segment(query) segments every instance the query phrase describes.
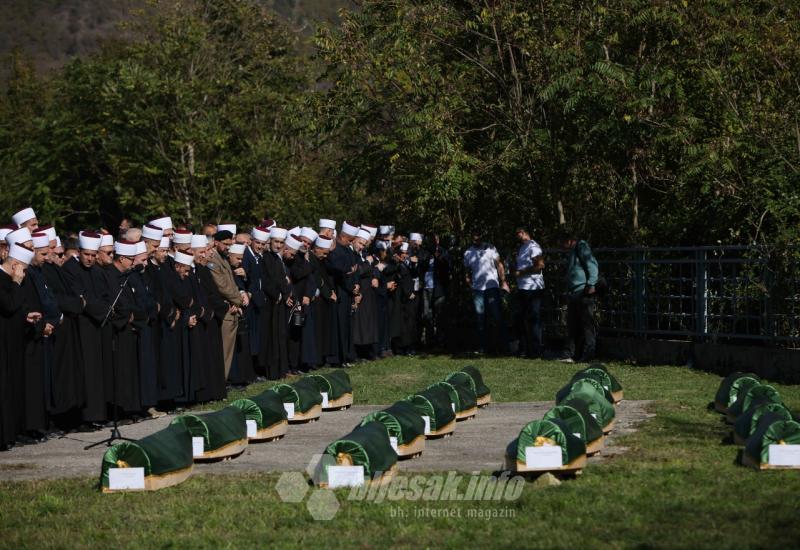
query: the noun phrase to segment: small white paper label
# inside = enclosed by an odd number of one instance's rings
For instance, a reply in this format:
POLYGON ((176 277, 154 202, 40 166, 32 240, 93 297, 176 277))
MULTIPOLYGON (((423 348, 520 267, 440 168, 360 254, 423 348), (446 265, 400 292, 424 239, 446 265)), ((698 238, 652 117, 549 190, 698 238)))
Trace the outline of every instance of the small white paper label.
POLYGON ((133 468, 113 468, 109 469, 109 489, 114 490, 142 490, 145 488, 144 467, 135 467, 133 468))
POLYGON ((287 418, 290 419, 294 418, 295 411, 294 404, 295 403, 284 403, 284 408, 287 414, 287 418))
POLYGON ((426 416, 422 416, 422 418, 424 422, 424 434, 426 435, 430 434, 431 431, 430 426, 430 417, 426 416))
POLYGON ((800 445, 786 445, 770 444, 768 451, 768 463, 773 466, 800 466, 800 445))
POLYGON ((250 419, 246 420, 247 432, 247 438, 253 438, 257 436, 257 424, 255 420, 250 419))
POLYGON ((598 421, 599 421, 598 415, 595 413, 590 413, 593 418, 598 421))
POLYGON ((364 485, 364 469, 362 465, 354 466, 337 466, 332 465, 327 467, 328 481, 329 488, 349 487, 360 486, 364 485))
POLYGON ((455 403, 452 403, 451 401, 451 405, 453 412, 456 412, 456 407, 455 403))
POLYGON ((389 438, 391 446, 396 453, 398 452, 398 442, 397 437, 391 436, 389 438))
POLYGON ((583 439, 583 437, 581 433, 577 432, 573 432, 573 436, 574 436, 580 439, 583 439))
POLYGON ((322 407, 326 409, 329 405, 328 394, 327 392, 321 392, 322 400, 322 407))
POLYGON ((560 446, 542 446, 540 447, 526 447, 525 451, 526 461, 526 467, 536 469, 545 469, 560 468, 562 465, 562 451, 560 446))
POLYGON ((193 457, 202 457, 204 454, 204 437, 192 437, 193 457))

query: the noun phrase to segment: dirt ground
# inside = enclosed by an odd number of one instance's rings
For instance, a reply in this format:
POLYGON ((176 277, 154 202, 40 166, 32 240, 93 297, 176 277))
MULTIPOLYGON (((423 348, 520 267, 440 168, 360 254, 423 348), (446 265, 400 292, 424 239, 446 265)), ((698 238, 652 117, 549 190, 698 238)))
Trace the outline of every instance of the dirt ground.
MULTIPOLYGON (((434 471, 453 470, 468 472, 500 469, 507 444, 516 437, 524 424, 541 416, 552 406, 552 402, 495 403, 479 411, 475 418, 458 423, 454 435, 445 439, 428 440, 421 458, 399 462, 400 471, 434 471)), ((285 437, 277 441, 249 445, 246 451, 237 458, 209 464, 196 464, 194 475, 261 471, 268 472, 304 470, 314 455, 322 452, 327 444, 352 430, 367 413, 387 407, 381 406, 355 406, 345 411, 324 413, 319 421, 307 424, 291 425, 285 437)), ((102 457, 107 447, 100 446, 84 451, 84 446, 108 437, 109 429, 96 432, 72 434, 36 445, 17 447, 7 452, 0 452, 0 480, 17 480, 99 476, 102 457)), ((617 444, 618 437, 636 431, 638 425, 654 415, 648 411, 649 401, 624 401, 617 405, 617 418, 614 431, 606 438, 606 447, 600 455, 590 458, 590 463, 601 461, 627 450, 617 444)), ((122 435, 134 439, 143 437, 165 427, 174 417, 166 417, 121 427, 122 435)))

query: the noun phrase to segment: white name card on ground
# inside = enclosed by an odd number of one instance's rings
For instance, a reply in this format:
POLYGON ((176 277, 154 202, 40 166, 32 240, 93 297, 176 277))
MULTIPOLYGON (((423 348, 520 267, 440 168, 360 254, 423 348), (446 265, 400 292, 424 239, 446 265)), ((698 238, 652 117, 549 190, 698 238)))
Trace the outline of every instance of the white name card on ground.
POLYGON ((529 468, 543 469, 558 468, 562 467, 562 451, 560 446, 543 446, 539 447, 525 447, 526 466, 529 468))
POLYGON ((145 489, 144 467, 135 467, 133 468, 113 468, 109 469, 109 489, 114 490, 141 490, 145 489))
POLYGON ((287 418, 290 419, 294 418, 295 411, 294 404, 295 403, 284 403, 283 402, 284 408, 287 414, 287 418))
POLYGON ((329 405, 328 393, 326 392, 321 392, 322 400, 322 407, 326 409, 329 405))
POLYGON ((426 435, 430 434, 431 431, 430 426, 430 417, 428 416, 422 416, 422 417, 424 424, 424 434, 426 435))
POLYGON ((364 469, 362 465, 354 466, 346 466, 332 465, 327 467, 328 483, 329 488, 349 487, 360 486, 364 485, 364 469))
POLYGON ((398 442, 397 437, 391 436, 389 438, 391 446, 396 453, 398 452, 398 442))
POLYGON ((800 445, 788 445, 770 444, 768 451, 768 463, 773 466, 800 466, 800 445))
POLYGON ((193 457, 202 457, 204 454, 204 437, 192 437, 193 457))
POLYGON ((248 438, 253 438, 257 436, 257 424, 255 420, 249 419, 247 421, 246 419, 247 435, 248 438))

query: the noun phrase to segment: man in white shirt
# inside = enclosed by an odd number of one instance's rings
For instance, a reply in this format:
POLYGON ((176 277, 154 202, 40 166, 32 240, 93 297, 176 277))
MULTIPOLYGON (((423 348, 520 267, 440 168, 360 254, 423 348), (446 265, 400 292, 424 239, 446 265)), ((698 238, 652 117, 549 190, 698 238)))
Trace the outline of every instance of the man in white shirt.
POLYGON ((529 358, 540 358, 543 352, 540 310, 542 296, 544 292, 544 282, 543 273, 544 263, 542 250, 538 243, 531 239, 530 232, 525 228, 517 228, 516 237, 521 243, 516 256, 516 268, 514 273, 517 283, 518 300, 520 311, 520 324, 519 328, 520 342, 520 353, 529 358))
POLYGON ((464 264, 467 269, 466 280, 467 284, 471 286, 473 293, 473 301, 476 313, 479 342, 479 353, 485 353, 487 349, 486 320, 487 312, 499 336, 497 344, 502 352, 505 347, 503 342, 506 332, 502 324, 502 304, 500 290, 508 291, 508 287, 505 277, 505 271, 496 248, 490 244, 481 241, 481 234, 480 230, 473 230, 472 235, 473 245, 464 252, 464 264))

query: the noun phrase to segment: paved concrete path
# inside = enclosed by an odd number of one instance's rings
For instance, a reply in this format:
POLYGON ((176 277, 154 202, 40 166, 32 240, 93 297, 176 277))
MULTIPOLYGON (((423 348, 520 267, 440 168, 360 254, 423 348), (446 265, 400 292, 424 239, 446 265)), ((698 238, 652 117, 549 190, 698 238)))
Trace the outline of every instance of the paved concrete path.
MULTIPOLYGON (((553 402, 493 403, 480 411, 474 419, 458 423, 452 437, 427 441, 421 458, 399 462, 400 471, 428 471, 455 470, 463 472, 498 470, 501 466, 506 445, 517 436, 523 424, 540 417, 552 406, 553 402)), ((359 405, 344 411, 324 413, 319 421, 308 424, 290 425, 288 433, 281 441, 253 444, 238 458, 209 464, 196 464, 194 474, 222 474, 259 471, 268 472, 304 470, 314 455, 322 452, 327 444, 352 430, 364 415, 387 406, 359 405)), ((84 445, 107 438, 109 429, 96 432, 73 434, 36 445, 17 447, 7 452, 0 452, 0 480, 20 480, 99 476, 101 459, 107 447, 100 446, 85 452, 84 445)), ((637 430, 637 425, 653 415, 647 411, 648 401, 623 401, 617 407, 617 420, 614 432, 607 438, 605 450, 589 462, 598 462, 626 450, 616 444, 617 437, 637 430)), ((141 438, 165 427, 174 417, 166 417, 121 427, 124 437, 141 438)))

